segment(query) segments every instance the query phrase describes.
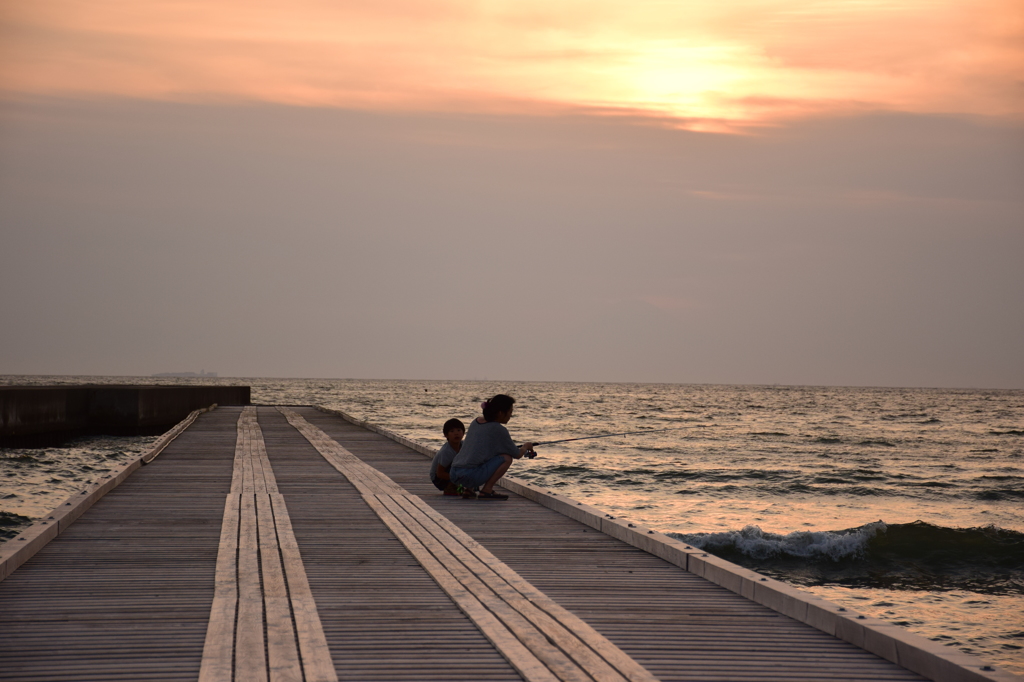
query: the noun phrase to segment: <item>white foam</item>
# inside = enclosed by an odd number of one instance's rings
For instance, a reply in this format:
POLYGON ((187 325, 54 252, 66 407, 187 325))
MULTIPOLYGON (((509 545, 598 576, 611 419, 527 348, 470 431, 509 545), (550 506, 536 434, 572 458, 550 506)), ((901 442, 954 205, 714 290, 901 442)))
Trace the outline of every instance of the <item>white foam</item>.
POLYGON ((687 543, 714 552, 721 549, 733 547, 753 559, 766 559, 784 556, 792 556, 806 558, 826 558, 836 561, 863 555, 870 540, 888 528, 882 520, 853 529, 841 531, 796 531, 785 535, 766 532, 756 525, 749 525, 738 531, 703 534, 669 534, 687 543))

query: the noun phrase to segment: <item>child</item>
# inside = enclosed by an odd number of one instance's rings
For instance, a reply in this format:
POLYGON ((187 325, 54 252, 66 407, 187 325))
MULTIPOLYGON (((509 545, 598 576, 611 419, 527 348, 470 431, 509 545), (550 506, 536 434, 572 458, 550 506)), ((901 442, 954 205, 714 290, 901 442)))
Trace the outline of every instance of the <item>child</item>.
POLYGON ((443 426, 443 433, 447 441, 439 450, 432 460, 430 471, 430 477, 433 484, 447 496, 456 496, 461 494, 456 484, 451 481, 449 471, 451 464, 457 453, 461 450, 463 438, 465 434, 465 426, 459 419, 453 418, 445 422, 443 426))

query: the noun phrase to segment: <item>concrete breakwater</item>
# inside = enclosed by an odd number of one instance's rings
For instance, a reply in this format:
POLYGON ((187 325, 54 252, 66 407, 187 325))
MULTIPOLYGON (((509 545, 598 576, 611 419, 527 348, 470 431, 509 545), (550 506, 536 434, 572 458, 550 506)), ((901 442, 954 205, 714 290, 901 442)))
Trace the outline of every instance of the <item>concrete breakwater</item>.
POLYGON ((0 446, 8 447, 50 445, 77 435, 87 434, 134 435, 152 435, 161 433, 196 409, 207 407, 212 404, 238 406, 250 405, 250 386, 81 385, 77 386, 0 386, 0 446))

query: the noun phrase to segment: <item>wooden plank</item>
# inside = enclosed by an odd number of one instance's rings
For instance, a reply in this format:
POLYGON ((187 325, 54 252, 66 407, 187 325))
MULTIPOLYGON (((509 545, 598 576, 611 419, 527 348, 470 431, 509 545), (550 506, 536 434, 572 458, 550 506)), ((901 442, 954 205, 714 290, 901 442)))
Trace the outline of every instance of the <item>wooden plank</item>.
POLYGON ((247 425, 245 429, 246 447, 246 457, 247 463, 251 470, 251 478, 252 476, 251 488, 254 493, 266 493, 266 488, 265 475, 263 471, 262 464, 255 455, 255 441, 257 435, 251 425, 247 425))
POLYGON ((147 453, 139 459, 143 465, 149 464, 180 435, 203 413, 216 409, 217 404, 215 403, 208 407, 199 409, 193 411, 180 422, 162 436, 147 453))
MULTIPOLYGON (((517 673, 423 566, 433 560, 453 591, 460 588, 498 626, 512 632, 420 542, 422 564, 329 461, 274 408, 251 409, 238 432, 242 409, 223 408, 200 418, 157 459, 104 499, 0 586, 0 680, 195 680, 199 675, 217 592, 218 554, 236 450, 257 462, 273 509, 273 521, 305 676, 310 680, 290 562, 306 577, 310 601, 322 623, 324 659, 335 678, 362 680, 507 680, 517 673), (287 542, 280 521, 286 515, 295 535, 287 542), (280 514, 272 484, 282 491, 280 514)), ((305 408, 296 410, 344 450, 320 441, 357 480, 362 462, 380 473, 366 478, 366 488, 404 509, 409 525, 430 533, 441 556, 464 572, 476 591, 487 587, 525 618, 537 607, 569 628, 524 586, 530 585, 592 627, 664 681, 714 679, 754 682, 831 680, 904 681, 918 678, 898 667, 523 498, 492 504, 440 497, 426 478, 423 457, 389 440, 305 408), (491 567, 473 542, 510 568, 525 585, 502 573, 502 581, 484 578, 491 567), (472 538, 454 544, 445 520, 472 538), (424 523, 427 507, 441 514, 437 523, 424 523)), ((528 618, 541 631, 550 625, 528 618)))
POLYGON ((289 588, 297 638, 301 653, 303 670, 306 682, 337 682, 337 677, 315 603, 309 585, 284 498, 280 493, 273 493, 269 496, 272 504, 282 558, 289 588))
MULTIPOLYGON (((266 619, 267 650, 270 682, 302 682, 302 673, 292 620, 292 612, 277 540, 277 534, 272 505, 268 494, 257 492, 255 496, 262 576, 262 586, 266 619)), ((264 475, 272 475, 269 469, 264 469, 264 475)))
POLYGON ((542 631, 533 626, 524 616, 470 571, 429 534, 423 531, 390 497, 381 495, 366 498, 368 502, 378 510, 377 503, 390 512, 407 534, 415 538, 433 557, 446 573, 451 575, 491 612, 496 615, 510 632, 521 642, 563 682, 585 682, 592 678, 556 645, 552 644, 542 631))
POLYGON ((154 446, 141 456, 127 462, 119 469, 92 484, 80 493, 71 496, 61 503, 48 515, 49 519, 42 519, 23 531, 11 542, 0 544, 0 581, 2 581, 70 525, 83 513, 110 491, 118 486, 143 464, 148 464, 193 423, 200 414, 216 409, 216 404, 206 408, 194 411, 164 434, 154 446), (59 521, 55 525, 49 521, 59 521))
POLYGON ((267 486, 266 482, 267 476, 263 469, 263 462, 259 459, 258 444, 262 439, 261 432, 257 423, 257 413, 255 407, 248 407, 243 410, 245 442, 246 450, 245 455, 248 463, 251 468, 252 481, 251 485, 254 492, 261 493, 267 493, 267 486))
MULTIPOLYGON (((297 430, 362 493, 367 502, 379 516, 383 507, 372 496, 379 493, 404 492, 392 481, 347 452, 292 410, 278 407, 280 411, 297 430)), ((518 663, 505 654, 505 649, 527 643, 534 659, 540 659, 562 680, 582 680, 587 678, 556 648, 551 646, 544 637, 499 600, 484 596, 488 609, 500 611, 505 625, 498 633, 507 633, 510 627, 520 642, 512 646, 507 637, 484 630, 484 625, 477 623, 485 635, 522 675, 518 663)), ((478 589, 474 601, 458 600, 443 582, 452 579, 450 573, 444 570, 440 577, 434 574, 434 570, 442 570, 439 563, 432 559, 424 566, 467 615, 476 622, 476 617, 482 617, 487 625, 495 618, 479 605, 482 591, 478 589)), ((413 554, 423 563, 425 552, 420 544, 410 544, 411 534, 390 513, 385 522, 413 554), (396 532, 395 524, 402 528, 396 532)), ((466 593, 463 588, 458 594, 466 593)))
POLYGON ((259 461, 264 474, 264 478, 263 482, 266 493, 278 493, 276 481, 270 461, 268 457, 264 440, 261 429, 257 421, 253 421, 253 430, 255 450, 254 457, 259 461))
POLYGON ((288 510, 302 553, 302 558, 339 677, 349 680, 386 679, 441 679, 449 681, 518 680, 523 679, 421 566, 327 458, 322 456, 274 408, 260 408, 259 418, 280 491, 287 497, 288 510))
MULTIPOLYGON (((909 632, 889 622, 864 616, 848 609, 841 610, 834 604, 699 551, 688 548, 671 538, 527 483, 507 477, 500 482, 505 488, 600 530, 609 535, 675 564, 740 595, 853 644, 867 651, 925 675, 958 682, 962 679, 993 680, 1006 679, 1007 673, 982 664, 978 659, 909 632)), ((433 455, 429 450, 383 428, 370 425, 333 410, 324 410, 341 416, 352 423, 357 423, 428 456, 433 455)))
POLYGON ((598 680, 628 679, 632 682, 656 682, 656 678, 640 665, 581 619, 560 606, 538 590, 460 529, 417 497, 412 496, 403 498, 392 498, 394 503, 404 508, 406 512, 484 582, 500 593, 505 600, 514 606, 555 642, 592 676, 598 680))
POLYGON ((589 526, 514 494, 507 502, 482 504, 439 496, 425 475, 424 456, 403 446, 309 408, 295 408, 298 413, 323 430, 354 455, 383 472, 440 513, 557 604, 579 617, 659 678, 668 681, 700 678, 729 679, 860 679, 920 679, 912 673, 731 592, 611 536, 594 531, 604 525, 589 526))
POLYGON ((263 599, 260 582, 259 545, 254 493, 246 492, 241 495, 238 559, 238 613, 235 643, 235 679, 239 682, 265 682, 267 678, 267 662, 264 644, 264 622, 263 599))
MULTIPOLYGON (((254 407, 241 410, 236 426, 236 444, 232 488, 242 490, 238 516, 236 589, 238 623, 233 639, 234 679, 239 680, 300 681, 304 679, 331 681, 337 679, 304 572, 283 498, 277 492, 277 485, 254 407), (282 548, 279 533, 286 547, 282 548)), ((234 556, 234 548, 224 544, 219 553, 234 556)), ((225 666, 211 661, 207 668, 223 671, 225 666)))
POLYGON ((230 495, 226 498, 215 577, 215 593, 204 648, 199 678, 199 682, 218 682, 232 679, 234 630, 237 604, 237 575, 236 552, 238 545, 240 495, 230 495))
POLYGON ((250 493, 255 491, 255 487, 252 460, 248 455, 249 449, 249 438, 248 431, 242 423, 245 413, 243 410, 243 415, 239 421, 239 449, 237 457, 240 465, 240 471, 238 476, 237 487, 239 492, 243 492, 250 493))
POLYGON ((407 494, 397 483, 377 470, 368 466, 316 427, 308 423, 301 415, 286 407, 276 408, 284 415, 290 424, 309 441, 311 445, 356 487, 363 495, 382 494, 407 494))
MULTIPOLYGON (((591 628, 587 628, 578 618, 570 619, 571 623, 588 629, 589 639, 624 668, 622 673, 548 613, 542 610, 505 582, 490 568, 456 542, 448 548, 418 522, 431 523, 430 517, 439 515, 433 510, 426 512, 419 507, 404 508, 380 490, 394 490, 398 498, 408 496, 407 492, 387 476, 348 453, 319 429, 288 408, 277 408, 288 420, 322 455, 336 466, 368 500, 376 495, 398 521, 430 551, 434 558, 459 580, 523 642, 562 680, 596 679, 602 682, 618 682, 624 679, 651 682, 654 677, 591 628), (474 562, 471 571, 460 560, 474 562), (495 582, 505 588, 496 593, 495 582), (459 551, 459 559, 455 558, 451 551, 459 551)), ((515 574, 506 567, 505 575, 515 574)), ((531 597, 540 593, 533 588, 531 597)), ((516 580, 521 584, 526 582, 517 576, 516 580)), ((460 538, 468 536, 458 530, 460 538)))
POLYGON ((0 587, 0 679, 13 681, 82 679, 105 680, 196 680, 200 673, 202 655, 215 593, 216 562, 234 448, 236 411, 225 408, 202 415, 150 465, 140 468, 81 515, 0 587))
POLYGON ((527 682, 559 682, 559 678, 473 595, 462 583, 449 573, 391 513, 380 501, 373 497, 365 497, 366 502, 402 543, 424 567, 434 580, 473 621, 484 635, 527 682))

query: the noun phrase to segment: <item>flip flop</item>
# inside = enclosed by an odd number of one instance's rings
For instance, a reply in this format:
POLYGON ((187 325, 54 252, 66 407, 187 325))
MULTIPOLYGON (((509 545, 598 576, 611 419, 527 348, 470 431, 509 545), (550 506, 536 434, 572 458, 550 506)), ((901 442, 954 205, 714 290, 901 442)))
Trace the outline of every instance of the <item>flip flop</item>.
POLYGON ((486 500, 509 500, 509 495, 493 492, 487 493, 482 491, 478 493, 477 499, 486 500))

